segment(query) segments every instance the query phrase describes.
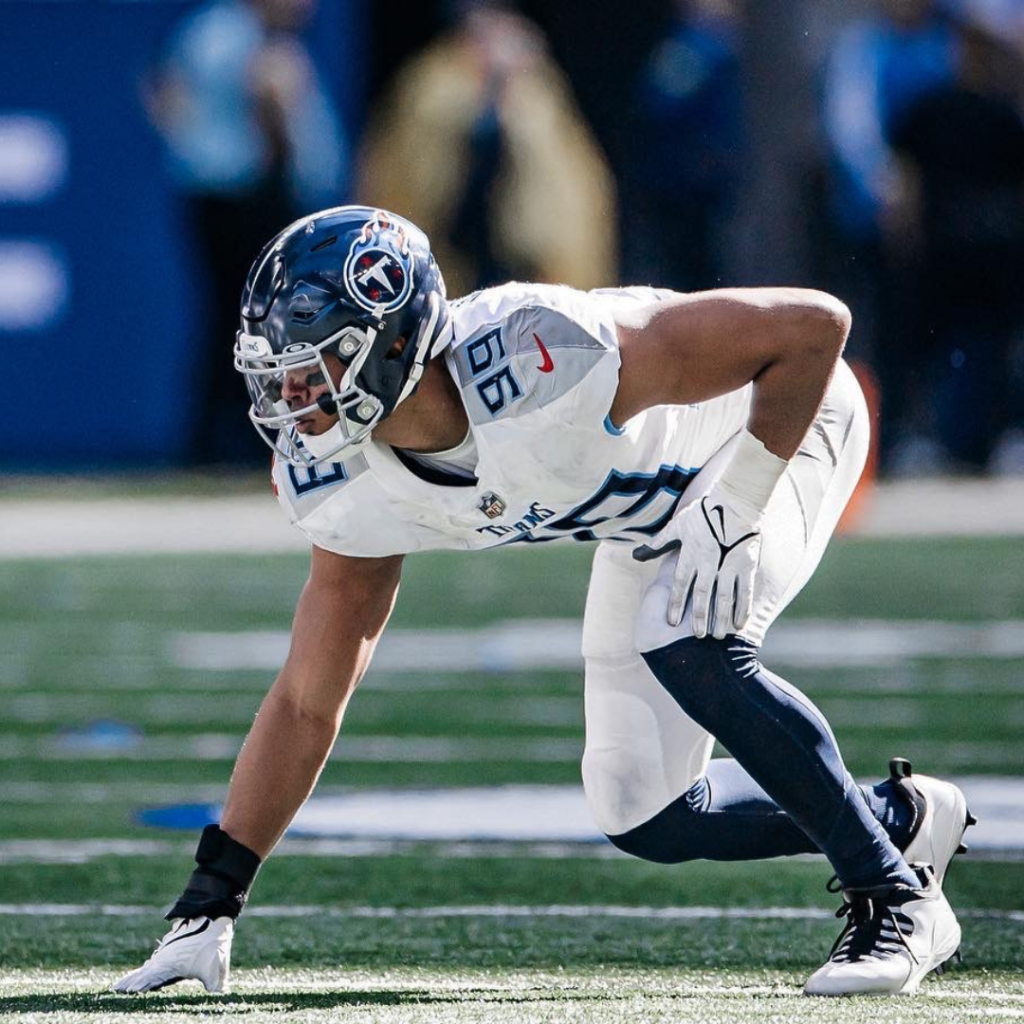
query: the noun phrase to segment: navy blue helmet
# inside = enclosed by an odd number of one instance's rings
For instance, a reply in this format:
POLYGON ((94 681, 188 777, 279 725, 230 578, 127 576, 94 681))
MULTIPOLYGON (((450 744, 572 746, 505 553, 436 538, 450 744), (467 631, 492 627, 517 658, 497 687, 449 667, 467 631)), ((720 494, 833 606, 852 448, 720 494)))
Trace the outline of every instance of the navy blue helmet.
POLYGON ((264 248, 253 265, 243 291, 240 328, 234 351, 235 367, 245 376, 252 401, 249 417, 269 445, 289 463, 304 466, 345 459, 367 445, 373 428, 414 392, 428 360, 444 348, 449 339, 445 285, 425 234, 408 220, 382 210, 359 206, 343 206, 308 215, 287 227, 264 248), (294 409, 282 395, 285 374, 305 368, 321 372, 331 387, 312 406, 294 409), (319 436, 300 435, 295 424, 315 410, 338 414, 338 423, 319 436), (340 383, 333 379, 323 356, 334 355, 345 367, 340 383))

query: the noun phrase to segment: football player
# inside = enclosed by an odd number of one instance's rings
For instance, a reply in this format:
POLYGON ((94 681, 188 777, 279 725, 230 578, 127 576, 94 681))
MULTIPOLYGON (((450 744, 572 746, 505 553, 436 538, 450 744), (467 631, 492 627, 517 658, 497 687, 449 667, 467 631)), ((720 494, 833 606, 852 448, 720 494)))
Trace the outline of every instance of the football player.
POLYGON ((887 780, 861 788, 850 777, 825 718, 803 694, 759 663, 765 631, 811 576, 860 474, 869 442, 864 399, 841 356, 851 321, 845 305, 827 294, 792 288, 732 289, 686 295, 640 287, 582 293, 565 287, 511 283, 450 302, 426 237, 411 222, 377 209, 345 206, 311 215, 286 228, 259 254, 245 286, 234 363, 250 386, 252 422, 274 451, 275 488, 293 524, 312 541, 311 571, 295 613, 290 651, 239 754, 220 824, 204 829, 187 887, 167 915, 173 926, 146 963, 116 983, 118 992, 144 992, 190 977, 217 992, 227 989, 232 931, 258 870, 312 790, 336 738, 349 697, 365 671, 394 603, 404 556, 424 549, 474 550, 563 539, 597 543, 584 623, 586 746, 581 773, 596 822, 618 848, 652 861, 743 860, 819 851, 831 862, 843 894, 845 927, 828 959, 806 984, 807 994, 908 993, 959 950, 961 930, 942 890, 942 878, 970 820, 962 792, 894 758, 887 780), (715 737, 732 757, 711 760, 715 737))

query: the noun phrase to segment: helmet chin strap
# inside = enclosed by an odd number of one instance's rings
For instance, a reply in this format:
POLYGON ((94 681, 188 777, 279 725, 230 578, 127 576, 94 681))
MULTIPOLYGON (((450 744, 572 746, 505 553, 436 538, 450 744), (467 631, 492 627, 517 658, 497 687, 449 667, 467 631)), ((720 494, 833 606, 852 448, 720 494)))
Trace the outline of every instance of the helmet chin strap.
POLYGON ((304 448, 318 460, 329 458, 335 462, 343 462, 363 451, 370 442, 370 434, 358 442, 350 442, 346 445, 347 436, 340 420, 319 435, 301 435, 301 442, 304 448))
POLYGON ((453 332, 450 323, 446 323, 441 331, 435 333, 441 310, 440 304, 435 294, 430 299, 428 320, 421 327, 420 333, 416 342, 418 348, 407 379, 395 403, 396 407, 413 394, 418 387, 428 361, 450 344, 453 338, 453 332))
POLYGON ((343 443, 344 437, 339 421, 319 435, 301 434, 301 443, 310 453, 318 459, 330 455, 333 450, 343 443))

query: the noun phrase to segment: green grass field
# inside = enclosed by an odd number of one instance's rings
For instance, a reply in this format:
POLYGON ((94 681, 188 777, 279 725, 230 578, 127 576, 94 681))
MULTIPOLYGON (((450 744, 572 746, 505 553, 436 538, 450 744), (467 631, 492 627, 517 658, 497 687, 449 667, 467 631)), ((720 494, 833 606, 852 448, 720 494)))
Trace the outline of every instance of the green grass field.
MULTIPOLYGON (((257 1022, 638 1021, 875 1021, 883 1011, 870 999, 825 1003, 799 998, 800 984, 826 954, 838 930, 824 862, 813 859, 734 865, 656 866, 596 848, 543 850, 534 845, 411 843, 323 857, 297 839, 264 867, 236 941, 233 995, 209 998, 193 985, 133 999, 108 993, 110 981, 147 954, 162 930, 160 913, 186 878, 195 834, 144 829, 132 817, 140 806, 220 799, 233 756, 273 671, 184 668, 173 652, 180 634, 286 629, 306 571, 302 557, 154 557, 0 562, 0 906, 49 904, 35 913, 0 913, 0 1021, 165 1021, 206 1016, 257 1022), (102 719, 126 724, 153 746, 154 756, 80 748, 80 730, 102 719), (228 737, 228 744, 195 757, 181 753, 196 734, 228 737), (89 839, 152 845, 98 853, 82 846, 89 839), (310 908, 308 916, 266 916, 281 908, 310 908), (806 908, 806 915, 780 916, 779 908, 806 908), (673 913, 707 907, 707 917, 673 913)), ((345 758, 343 744, 325 772, 320 789, 577 782, 582 726, 582 679, 570 669, 448 674, 371 672, 352 705, 343 735, 403 744, 427 738, 498 745, 508 756, 442 760, 345 758), (550 739, 552 754, 529 753, 550 739)), ((1024 775, 1024 659, 965 652, 840 666, 779 666, 829 714, 854 774, 875 777, 898 752, 929 773, 1024 775)), ((838 542, 787 618, 925 620, 958 624, 1024 620, 1024 546, 1016 539, 845 541, 838 542)), ((947 888, 965 926, 964 963, 940 979, 928 979, 919 998, 885 1005, 885 1021, 957 1022, 1024 1018, 1024 863, 967 856, 953 866, 947 888)), ((577 618, 582 612, 589 553, 585 548, 410 558, 393 624, 397 627, 471 627, 514 618, 577 618)))

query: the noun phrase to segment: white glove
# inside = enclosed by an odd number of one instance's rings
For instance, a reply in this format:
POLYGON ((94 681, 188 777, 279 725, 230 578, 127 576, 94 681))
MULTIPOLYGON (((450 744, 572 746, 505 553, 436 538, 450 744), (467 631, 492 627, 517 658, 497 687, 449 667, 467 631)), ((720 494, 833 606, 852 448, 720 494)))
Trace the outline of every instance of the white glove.
POLYGON ((170 930, 160 941, 151 957, 140 967, 124 976, 113 985, 114 992, 129 993, 150 992, 182 980, 195 979, 201 981, 209 993, 228 992, 231 948, 235 921, 229 917, 210 918, 198 917, 191 919, 176 919, 170 930))
POLYGON ((760 561, 764 512, 777 483, 789 463, 767 450, 761 441, 744 429, 732 444, 731 456, 717 481, 712 484, 705 495, 681 509, 649 543, 634 550, 633 557, 644 562, 677 550, 666 620, 673 627, 680 625, 688 596, 692 596, 692 631, 700 639, 710 632, 717 640, 745 628, 753 609, 755 579, 760 561))
POLYGON ((667 621, 672 627, 680 624, 687 598, 692 593, 692 631, 697 638, 705 637, 710 630, 717 640, 742 629, 749 619, 753 607, 754 584, 761 548, 761 511, 738 500, 714 485, 704 497, 681 510, 652 540, 634 551, 636 560, 646 561, 675 550, 676 560, 667 612, 667 621))

